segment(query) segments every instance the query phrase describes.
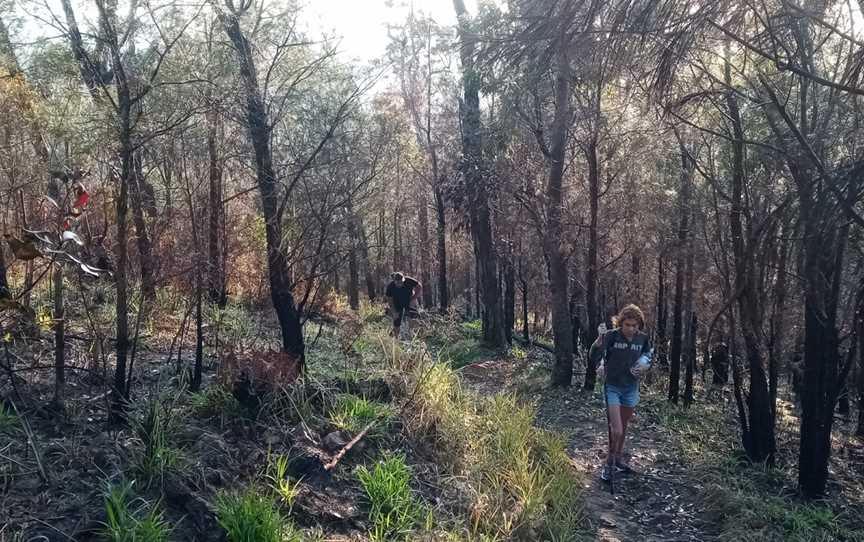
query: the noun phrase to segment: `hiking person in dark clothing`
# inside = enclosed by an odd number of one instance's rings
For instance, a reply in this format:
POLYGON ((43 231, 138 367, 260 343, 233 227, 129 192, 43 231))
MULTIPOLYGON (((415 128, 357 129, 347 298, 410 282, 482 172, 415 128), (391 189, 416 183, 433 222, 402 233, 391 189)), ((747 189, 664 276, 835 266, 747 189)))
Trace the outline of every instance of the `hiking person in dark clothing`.
POLYGON ((407 316, 411 308, 411 304, 413 300, 417 299, 422 291, 422 284, 417 280, 411 277, 406 277, 400 272, 396 272, 392 274, 392 281, 388 284, 385 294, 389 301, 391 313, 393 320, 393 329, 392 333, 394 337, 398 337, 403 318, 407 316))
POLYGON ((603 360, 597 368, 598 377, 605 378, 604 391, 607 410, 609 437, 609 449, 606 462, 601 473, 601 479, 608 482, 613 474, 612 468, 622 472, 631 472, 632 468, 621 458, 627 427, 639 400, 639 381, 643 373, 649 368, 653 351, 648 335, 640 330, 644 325, 644 315, 640 308, 635 305, 626 305, 613 320, 614 329, 600 335, 590 348, 589 355, 593 363, 603 360))
POLYGON ((716 344, 711 354, 710 360, 713 373, 712 385, 719 388, 723 388, 728 381, 729 361, 728 348, 725 343, 721 342, 716 344))

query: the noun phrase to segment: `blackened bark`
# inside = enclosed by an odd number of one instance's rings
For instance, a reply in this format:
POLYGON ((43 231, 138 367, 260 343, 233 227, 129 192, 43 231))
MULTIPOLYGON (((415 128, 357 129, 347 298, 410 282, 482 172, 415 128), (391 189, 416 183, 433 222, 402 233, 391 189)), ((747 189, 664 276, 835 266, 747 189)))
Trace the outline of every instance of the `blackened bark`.
POLYGON ((214 108, 207 112, 206 118, 208 131, 207 136, 209 193, 208 258, 207 266, 208 286, 208 297, 211 303, 224 307, 227 301, 227 296, 223 265, 224 259, 222 253, 225 247, 220 247, 221 234, 223 230, 223 221, 224 205, 222 200, 223 170, 218 148, 219 114, 214 108))
MULTIPOLYGON (((598 220, 600 193, 600 174, 597 153, 597 144, 596 139, 592 139, 585 151, 588 167, 589 204, 590 208, 589 221, 589 237, 586 276, 586 304, 588 320, 587 341, 588 345, 592 344, 597 337, 597 328, 601 322, 597 298, 598 264, 598 220)), ((592 362, 589 356, 584 383, 584 388, 590 390, 594 388, 596 377, 596 363, 592 362)))
MULTIPOLYGON (((573 332, 569 309, 569 279, 565 251, 562 215, 563 209, 563 174, 565 158, 568 124, 570 116, 570 69, 566 43, 561 43, 557 52, 557 70, 555 82, 555 110, 552 129, 550 152, 550 167, 546 195, 547 228, 543 240, 543 247, 548 257, 555 357, 555 362, 552 373, 552 385, 557 386, 569 386, 572 380, 573 368, 573 332)), ((590 377, 586 374, 586 387, 590 377)), ((593 371, 587 371, 590 375, 593 380, 593 371)))
POLYGON ((0 246, 0 299, 7 299, 11 298, 11 294, 9 290, 7 276, 7 270, 5 262, 4 254, 4 250, 2 246, 0 246))
POLYGON ((138 250, 142 294, 145 301, 155 301, 155 262, 143 208, 143 188, 145 184, 143 169, 143 162, 140 150, 133 156, 134 173, 129 186, 129 194, 136 236, 136 243, 138 250))
POLYGON ((507 261, 504 265, 504 307, 505 335, 508 344, 512 344, 513 333, 515 320, 515 306, 516 288, 515 269, 511 262, 507 261))
POLYGON ((361 218, 357 215, 355 225, 358 235, 358 247, 362 270, 364 275, 368 296, 371 301, 375 301, 377 296, 376 279, 375 275, 372 270, 369 255, 369 251, 366 231, 361 218))
POLYGON ((780 360, 784 359, 785 324, 787 281, 787 268, 791 242, 794 232, 784 228, 781 232, 782 238, 780 246, 774 290, 773 310, 768 347, 769 363, 769 401, 771 412, 772 426, 776 426, 776 406, 778 386, 778 380, 780 360))
POLYGON ((670 378, 668 396, 669 401, 677 404, 679 396, 681 363, 683 346, 683 338, 684 284, 686 269, 687 242, 689 234, 689 213, 691 181, 693 166, 692 161, 682 141, 680 145, 681 163, 681 178, 678 203, 679 211, 679 219, 678 236, 676 250, 676 262, 675 281, 670 369, 670 378))
POLYGON ((528 283, 526 279, 520 277, 522 301, 523 339, 526 344, 530 344, 529 322, 528 299, 528 283))
POLYGON ((479 93, 480 77, 474 67, 475 40, 466 9, 462 0, 453 0, 459 23, 458 30, 461 43, 460 56, 462 62, 464 99, 461 105, 463 156, 462 168, 470 198, 470 223, 478 265, 478 278, 484 311, 483 342, 492 347, 503 347, 506 343, 501 291, 498 278, 498 257, 494 241, 491 210, 489 203, 489 188, 485 182, 485 172, 482 151, 479 93))
POLYGON ((663 253, 658 256, 658 275, 656 336, 655 344, 657 360, 658 365, 665 367, 668 366, 668 347, 666 331, 667 331, 667 313, 666 290, 663 253))
POLYGON ((347 227, 348 239, 348 253, 349 275, 347 286, 349 305, 354 311, 359 310, 360 306, 359 301, 359 291, 360 287, 359 282, 358 247, 357 217, 354 214, 352 206, 349 201, 347 227))
POLYGON ((280 326, 283 350, 296 356, 303 369, 305 350, 302 326, 289 281, 288 265, 282 247, 282 217, 280 211, 279 185, 274 172, 270 142, 270 128, 264 103, 258 84, 254 58, 251 45, 240 27, 238 15, 231 13, 221 12, 219 18, 238 55, 240 77, 243 82, 246 100, 245 109, 250 138, 255 154, 257 183, 262 200, 262 211, 264 215, 267 251, 268 273, 272 301, 280 326))
MULTIPOLYGON (((773 466, 775 450, 774 428, 768 383, 759 341, 758 332, 762 327, 760 304, 756 283, 754 262, 748 250, 748 243, 754 243, 749 226, 745 232, 743 223, 745 179, 744 162, 744 133, 736 96, 731 90, 725 97, 735 139, 731 143, 732 157, 730 229, 734 259, 735 289, 738 293, 738 307, 741 320, 741 329, 749 368, 750 382, 747 404, 749 419, 749 440, 743 442, 746 454, 752 462, 765 462, 773 466)), ((728 61, 725 66, 727 82, 731 80, 728 61)))
POLYGON ((684 338, 685 338, 684 351, 685 375, 684 407, 689 407, 693 401, 693 376, 695 361, 695 348, 696 316, 693 306, 693 279, 694 255, 692 242, 687 242, 687 262, 685 282, 685 313, 686 321, 684 338))
POLYGON ((446 211, 443 193, 439 184, 436 182, 435 189, 437 236, 438 283, 439 297, 439 308, 443 314, 449 309, 449 293, 447 275, 446 234, 446 211))
POLYGON ((857 351, 857 379, 856 377, 858 415, 858 419, 856 431, 856 435, 860 437, 864 437, 864 285, 859 289, 856 316, 856 338, 858 342, 857 351))
POLYGON ((61 263, 54 266, 54 274, 53 278, 54 284, 54 313, 53 315, 55 331, 55 371, 54 394, 53 402, 58 411, 62 411, 64 403, 65 375, 65 322, 64 299, 63 276, 63 264, 61 263))
POLYGON ((429 248, 430 244, 429 233, 428 208, 427 191, 422 186, 418 192, 419 198, 419 223, 418 225, 420 237, 420 253, 421 281, 424 286, 422 289, 422 303, 424 307, 431 307, 433 304, 430 274, 431 261, 429 248))

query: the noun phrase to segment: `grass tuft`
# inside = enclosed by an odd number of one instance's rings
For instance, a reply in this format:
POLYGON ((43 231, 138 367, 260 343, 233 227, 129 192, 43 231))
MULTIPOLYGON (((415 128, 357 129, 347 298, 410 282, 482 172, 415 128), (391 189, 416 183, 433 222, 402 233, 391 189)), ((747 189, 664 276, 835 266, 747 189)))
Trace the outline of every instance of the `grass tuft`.
POLYGON ((142 499, 132 499, 132 487, 131 483, 124 482, 117 485, 108 485, 103 494, 106 513, 106 518, 102 534, 110 542, 163 542, 167 540, 170 533, 169 526, 164 520, 158 504, 151 507, 142 499))
POLYGON ((219 524, 226 532, 228 542, 302 542, 302 537, 282 516, 276 503, 272 498, 250 489, 240 494, 223 494, 218 497, 216 503, 217 515, 219 524))
POLYGON ((365 491, 370 504, 370 519, 372 523, 370 538, 376 542, 383 542, 393 540, 404 540, 414 529, 420 517, 421 507, 411 492, 410 485, 411 473, 402 456, 394 456, 376 464, 371 471, 364 466, 358 468, 357 475, 365 491))

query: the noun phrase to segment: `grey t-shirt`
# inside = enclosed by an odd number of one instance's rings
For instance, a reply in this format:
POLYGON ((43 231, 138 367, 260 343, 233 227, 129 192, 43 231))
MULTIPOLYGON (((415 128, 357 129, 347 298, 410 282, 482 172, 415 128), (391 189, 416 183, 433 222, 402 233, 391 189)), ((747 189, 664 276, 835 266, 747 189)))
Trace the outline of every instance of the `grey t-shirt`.
POLYGON ((650 352, 651 348, 650 340, 647 334, 637 331, 632 340, 628 340, 619 330, 615 329, 607 333, 604 337, 603 344, 598 347, 595 342, 591 347, 589 353, 590 358, 595 364, 605 355, 606 380, 607 384, 620 387, 627 387, 637 384, 638 380, 630 371, 641 355, 650 352))

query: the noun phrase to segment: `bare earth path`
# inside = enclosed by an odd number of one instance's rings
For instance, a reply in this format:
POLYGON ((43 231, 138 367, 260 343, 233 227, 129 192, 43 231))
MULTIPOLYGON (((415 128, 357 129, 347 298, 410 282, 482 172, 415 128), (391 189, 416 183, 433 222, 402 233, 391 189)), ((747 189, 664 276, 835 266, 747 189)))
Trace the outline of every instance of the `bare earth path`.
MULTIPOLYGON (((645 396, 629 429, 625 452, 630 452, 630 461, 637 474, 615 476, 615 494, 610 494, 608 485, 600 481, 598 474, 605 456, 608 429, 600 393, 588 393, 575 386, 567 390, 545 388, 528 395, 537 402, 537 426, 563 433, 568 439, 570 455, 576 468, 584 475, 584 506, 588 523, 596 533, 595 540, 610 542, 707 542, 715 540, 710 528, 701 518, 697 488, 698 481, 689 479, 686 469, 674 456, 673 448, 664 438, 663 428, 658 422, 653 406, 659 398, 645 396)), ((492 360, 465 367, 462 372, 466 382, 484 395, 513 388, 513 361, 492 360)))

